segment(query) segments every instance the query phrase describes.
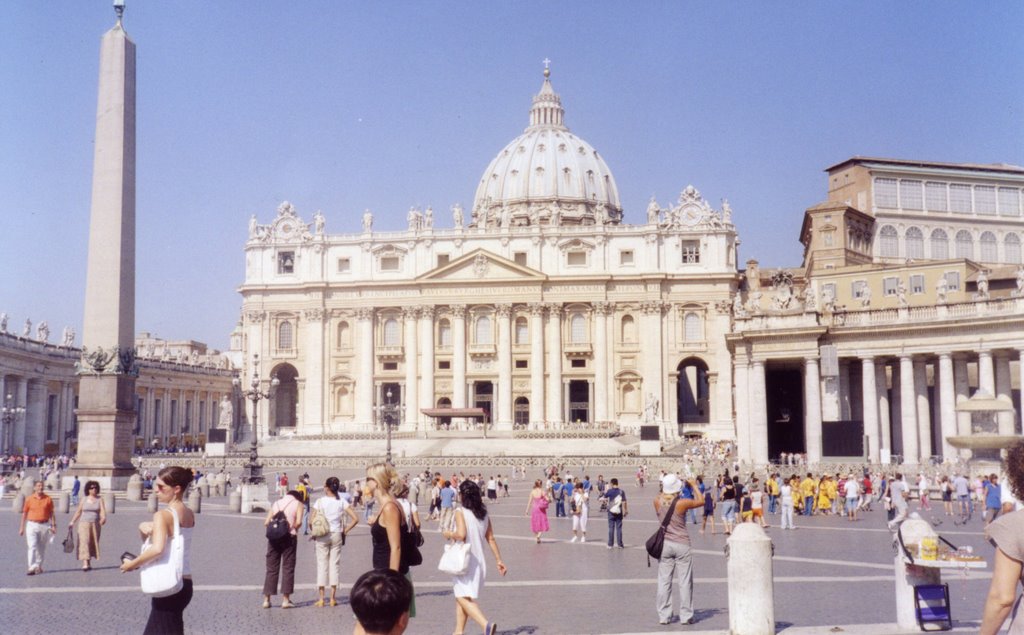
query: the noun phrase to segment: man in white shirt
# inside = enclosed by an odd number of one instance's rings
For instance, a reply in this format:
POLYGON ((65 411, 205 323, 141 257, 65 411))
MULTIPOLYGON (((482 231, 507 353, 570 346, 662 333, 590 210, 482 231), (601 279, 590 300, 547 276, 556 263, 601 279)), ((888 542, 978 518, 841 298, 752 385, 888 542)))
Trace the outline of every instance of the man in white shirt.
POLYGON ((847 478, 844 485, 846 502, 846 508, 848 521, 855 521, 858 504, 858 500, 860 487, 858 481, 851 473, 847 478))
POLYGON ((960 473, 954 478, 953 485, 954 493, 958 502, 960 514, 961 518, 968 518, 971 512, 970 505, 970 486, 967 478, 964 474, 960 473))
POLYGON ((896 513, 894 519, 888 523, 889 529, 894 532, 898 529, 899 525, 906 520, 908 513, 908 497, 909 488, 901 473, 897 473, 895 479, 889 484, 889 491, 891 499, 891 503, 896 513))

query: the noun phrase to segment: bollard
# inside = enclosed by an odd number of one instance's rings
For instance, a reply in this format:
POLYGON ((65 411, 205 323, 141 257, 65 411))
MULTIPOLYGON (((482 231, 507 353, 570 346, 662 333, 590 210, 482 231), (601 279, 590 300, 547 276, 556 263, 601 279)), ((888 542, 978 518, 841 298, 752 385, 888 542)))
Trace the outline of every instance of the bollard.
POLYGON ((188 498, 187 505, 190 510, 197 514, 201 512, 201 505, 202 495, 199 488, 193 488, 188 498))
POLYGON ((237 513, 241 513, 241 500, 242 496, 240 490, 233 490, 229 495, 229 502, 228 506, 230 512, 237 513))
POLYGON ((21 494, 27 497, 33 493, 34 486, 36 479, 30 476, 26 476, 22 481, 20 489, 21 494))
POLYGON ((155 513, 158 508, 158 500, 155 492, 151 492, 147 500, 147 510, 151 513, 155 513))
POLYGON ((26 498, 24 494, 19 491, 12 500, 12 507, 11 511, 18 513, 23 513, 24 503, 26 498))
POLYGON ((730 634, 735 635, 775 635, 775 626, 773 585, 773 545, 763 529, 754 523, 742 523, 736 526, 727 542, 726 551, 727 561, 728 599, 730 634))
POLYGON ((209 479, 204 477, 201 481, 199 486, 199 490, 200 490, 203 497, 208 498, 210 495, 210 486, 209 479))
POLYGON ((60 512, 65 514, 69 513, 70 507, 70 493, 67 491, 61 491, 59 494, 59 503, 58 503, 60 512))
POLYGON ((109 516, 109 514, 114 514, 116 510, 114 492, 112 491, 103 491, 101 494, 101 498, 106 508, 106 512, 109 516))
POLYGON ((130 501, 142 501, 142 482, 140 476, 137 474, 133 474, 129 479, 126 488, 126 498, 130 501))

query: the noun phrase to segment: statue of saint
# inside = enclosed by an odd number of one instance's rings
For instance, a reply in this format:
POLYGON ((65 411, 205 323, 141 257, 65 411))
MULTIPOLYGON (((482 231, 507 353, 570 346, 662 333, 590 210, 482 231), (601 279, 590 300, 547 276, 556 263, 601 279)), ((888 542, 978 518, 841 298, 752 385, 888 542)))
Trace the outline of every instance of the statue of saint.
POLYGON ((410 208, 407 214, 408 229, 411 231, 417 231, 419 228, 419 220, 420 214, 414 207, 410 207, 410 208))
POLYGON ((804 289, 803 294, 805 309, 809 311, 816 310, 816 294, 812 285, 809 282, 804 289))
POLYGON ((734 296, 732 305, 733 311, 735 317, 747 317, 747 312, 743 304, 742 297, 740 293, 736 293, 734 296))
MULTIPOLYGON (((1024 297, 1024 265, 1021 265, 1016 272, 1016 289, 1018 297, 1024 297)), ((6 331, 6 315, 2 315, 0 318, 0 332, 6 331)))
POLYGON ((29 338, 31 334, 32 323, 30 319, 26 318, 23 330, 22 337, 29 338))
POLYGON ((945 304, 947 301, 948 287, 948 283, 945 276, 941 276, 936 283, 936 300, 937 304, 945 304))
POLYGON ((248 231, 248 235, 250 239, 256 238, 257 232, 257 218, 254 213, 249 220, 248 231))
POLYGON ((75 338, 75 330, 69 326, 65 326, 62 332, 62 347, 69 348, 73 347, 75 338))
POLYGON ((321 211, 318 210, 314 215, 314 221, 315 233, 318 235, 323 235, 325 227, 325 219, 321 211))
POLYGON ((362 218, 362 226, 363 232, 368 233, 372 231, 373 220, 373 216, 370 210, 368 209, 364 211, 362 218))
POLYGON ((985 300, 989 299, 989 282, 987 272, 987 270, 983 269, 978 272, 977 283, 978 299, 985 300))
POLYGON ((5 311, 0 314, 0 333, 6 334, 8 326, 8 315, 5 311))
POLYGON ((647 207, 647 224, 659 224, 661 210, 653 194, 647 207))
POLYGON ((433 211, 431 206, 428 206, 425 212, 423 220, 423 229, 432 229, 433 223, 433 211))
POLYGON ((732 213, 731 206, 727 200, 723 199, 722 210, 722 219, 725 224, 732 224, 732 213))
POLYGON ((219 409, 218 428, 230 429, 233 422, 233 406, 228 396, 224 395, 220 404, 219 409))
POLYGON ((866 283, 861 290, 860 303, 862 307, 870 307, 871 303, 872 295, 871 288, 866 283))
POLYGON ((45 320, 40 322, 37 328, 36 333, 36 340, 47 343, 50 335, 50 330, 48 324, 45 320))
POLYGON ((900 307, 908 307, 908 301, 907 288, 905 282, 901 279, 899 279, 897 285, 897 295, 898 303, 900 307))
POLYGON ((759 291, 761 286, 759 267, 758 261, 754 260, 749 260, 747 263, 747 267, 745 272, 747 285, 747 291, 752 292, 759 291))
POLYGON ((654 423, 657 419, 659 405, 659 401, 655 395, 649 392, 646 398, 644 410, 644 421, 648 423, 654 423))
POLYGON ((461 204, 455 204, 451 209, 453 217, 453 221, 454 227, 460 229, 463 227, 464 217, 464 212, 461 204))

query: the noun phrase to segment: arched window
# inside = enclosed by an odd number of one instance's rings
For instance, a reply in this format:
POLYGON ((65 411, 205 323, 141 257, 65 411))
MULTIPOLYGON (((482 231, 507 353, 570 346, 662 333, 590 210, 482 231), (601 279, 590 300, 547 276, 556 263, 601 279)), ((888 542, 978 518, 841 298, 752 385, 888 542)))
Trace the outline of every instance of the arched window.
POLYGON ((529 400, 525 397, 517 397, 514 402, 514 424, 518 426, 527 426, 529 423, 529 400))
POLYGON ((690 342, 694 342, 702 340, 702 326, 700 316, 692 312, 686 314, 684 318, 684 341, 690 342))
POLYGON ((1009 233, 1004 240, 1004 260, 1009 263, 1016 264, 1022 263, 1021 239, 1016 233, 1009 233))
POLYGON ((948 237, 945 231, 941 229, 936 229, 932 231, 930 238, 931 248, 931 258, 940 260, 949 258, 949 244, 948 237))
POLYGON ((587 341, 586 326, 586 319, 581 313, 574 313, 570 319, 570 343, 584 343, 587 341))
POLYGON ((518 317, 515 322, 515 329, 514 340, 515 344, 520 345, 527 344, 529 340, 529 331, 528 322, 525 317, 518 317))
POLYGON ((621 321, 621 341, 624 343, 635 343, 637 340, 636 324, 634 318, 630 315, 624 315, 621 321))
POLYGON ((398 321, 393 318, 387 318, 383 325, 383 345, 393 347, 400 345, 400 337, 398 321))
POLYGON ((438 324, 438 343, 440 347, 447 348, 452 346, 452 331, 450 321, 446 318, 442 318, 438 324))
POLYGON ((910 227, 907 231, 905 236, 906 248, 906 257, 912 259, 924 259, 924 244, 922 231, 916 227, 910 227))
POLYGON ((475 325, 475 343, 480 344, 493 344, 490 316, 482 315, 477 318, 475 325))
POLYGON ((974 259, 973 240, 969 231, 965 230, 960 230, 955 237, 955 258, 974 259))
POLYGON ((351 347, 350 328, 347 321, 341 321, 337 327, 337 346, 340 348, 347 348, 351 347))
POLYGON ((280 324, 278 328, 278 349, 283 350, 291 350, 294 346, 294 327, 292 323, 288 321, 285 321, 280 324))
POLYGON ((884 258, 894 258, 898 257, 898 233, 895 227, 888 225, 881 228, 879 234, 879 242, 880 256, 884 258))
POLYGON ((995 235, 989 231, 981 233, 980 240, 980 261, 987 263, 993 263, 998 261, 997 248, 997 241, 995 235))

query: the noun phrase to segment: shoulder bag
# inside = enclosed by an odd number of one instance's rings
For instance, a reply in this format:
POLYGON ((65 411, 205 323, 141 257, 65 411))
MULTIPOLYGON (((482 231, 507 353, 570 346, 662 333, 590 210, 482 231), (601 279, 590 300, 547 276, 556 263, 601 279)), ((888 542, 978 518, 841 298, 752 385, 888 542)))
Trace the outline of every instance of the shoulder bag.
POLYGON ((328 535, 330 532, 330 524, 324 512, 320 508, 315 508, 311 511, 312 517, 310 524, 310 535, 314 538, 319 538, 328 535))
MULTIPOLYGON (((172 508, 168 508, 173 517, 173 535, 165 545, 163 552, 158 558, 142 566, 140 573, 142 591, 147 595, 158 598, 170 596, 180 591, 183 586, 184 538, 181 532, 177 512, 172 508)), ((151 546, 150 538, 147 538, 142 547, 142 553, 151 546)))
POLYGON ((67 532, 67 534, 62 544, 63 546, 64 553, 73 553, 75 550, 75 540, 71 525, 69 526, 67 532))
POLYGON ((470 553, 471 547, 468 542, 450 542, 445 544, 443 553, 438 565, 438 569, 442 572, 457 576, 463 575, 468 571, 470 560, 470 553))
POLYGON ((659 561, 663 551, 665 535, 667 530, 667 526, 675 512, 675 506, 679 498, 678 495, 672 499, 657 531, 646 541, 645 545, 648 556, 648 567, 650 567, 651 557, 659 561))

